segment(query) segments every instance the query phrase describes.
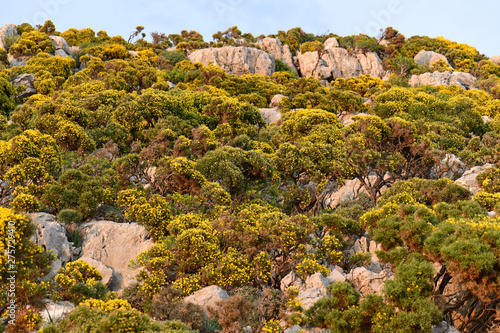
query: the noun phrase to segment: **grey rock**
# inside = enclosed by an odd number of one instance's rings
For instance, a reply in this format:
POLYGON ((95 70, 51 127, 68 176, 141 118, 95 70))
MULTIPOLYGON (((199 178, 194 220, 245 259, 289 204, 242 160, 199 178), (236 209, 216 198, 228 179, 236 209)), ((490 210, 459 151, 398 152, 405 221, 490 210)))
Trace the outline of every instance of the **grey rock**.
POLYGON ((191 295, 184 298, 184 301, 187 302, 193 303, 200 306, 205 310, 208 316, 209 309, 215 310, 219 307, 219 303, 230 297, 227 292, 218 286, 212 285, 197 291, 191 295))
POLYGON ((477 194, 481 189, 479 184, 476 179, 477 175, 481 173, 494 166, 494 165, 489 163, 482 166, 478 166, 474 167, 467 171, 458 179, 455 182, 471 191, 473 195, 477 194))
POLYGON ((259 110, 262 117, 266 122, 268 125, 272 123, 275 123, 276 125, 280 125, 282 120, 282 116, 281 113, 278 108, 260 108, 259 110))
POLYGON ((321 288, 310 288, 303 290, 299 290, 299 292, 297 296, 297 299, 301 304, 305 311, 306 310, 313 306, 317 301, 323 298, 331 296, 330 294, 326 292, 321 288))
POLYGON ((275 62, 274 57, 264 51, 248 47, 240 47, 226 46, 228 47, 216 48, 208 48, 194 51, 189 56, 189 60, 193 62, 200 62, 206 66, 210 63, 220 67, 228 73, 237 75, 250 74, 260 74, 270 76, 275 72, 275 62))
POLYGON ((109 288, 114 291, 120 291, 135 281, 134 279, 141 268, 132 269, 128 266, 129 262, 135 259, 141 253, 149 249, 154 244, 144 227, 136 223, 118 223, 110 221, 93 221, 81 225, 80 230, 82 241, 82 257, 89 257, 102 263, 113 270, 113 280, 109 288))
POLYGON ((390 272, 384 271, 377 273, 371 271, 364 267, 357 267, 350 272, 347 276, 347 280, 353 284, 359 292, 365 295, 371 293, 375 293, 381 295, 383 294, 383 288, 385 280, 391 277, 390 272))
POLYGON ((269 106, 272 108, 278 108, 279 106, 279 104, 283 98, 288 98, 288 97, 282 94, 277 94, 272 97, 271 102, 269 106))
POLYGON ((31 238, 31 241, 39 245, 48 252, 51 252, 58 257, 52 262, 50 272, 43 278, 48 279, 53 279, 56 275, 58 270, 67 263, 72 260, 72 247, 66 236, 66 230, 56 219, 54 215, 43 213, 32 213, 30 216, 36 226, 36 230, 34 234, 31 238))
POLYGON ((305 287, 306 289, 317 288, 321 290, 325 295, 328 291, 327 292, 327 288, 331 283, 331 282, 328 278, 323 276, 321 273, 317 272, 317 273, 311 275, 307 277, 305 283, 305 287))
POLYGON ((70 55, 66 53, 63 49, 59 49, 55 51, 55 56, 59 56, 63 58, 67 57, 71 57, 70 55))
POLYGON ((40 314, 42 317, 42 324, 48 324, 52 322, 56 322, 57 320, 63 318, 67 314, 71 312, 76 307, 73 303, 66 301, 55 302, 50 299, 44 299, 44 306, 40 312, 40 314))
POLYGON ((66 54, 71 55, 72 53, 72 51, 68 44, 64 38, 60 36, 49 36, 50 40, 51 38, 52 43, 56 50, 63 50, 66 54))
POLYGON ((326 278, 332 282, 342 282, 346 281, 346 278, 344 274, 338 270, 337 269, 333 269, 326 278))
POLYGON ((415 62, 416 62, 420 65, 429 65, 431 66, 432 64, 441 60, 444 60, 445 62, 448 66, 450 65, 447 59, 444 55, 431 51, 421 50, 414 58, 415 62))
POLYGON ((435 326, 433 328, 431 332, 432 333, 460 333, 458 330, 447 322, 446 321, 442 321, 442 322, 435 326))
POLYGON ((448 71, 442 72, 436 71, 432 73, 426 73, 418 75, 412 75, 408 83, 412 86, 417 86, 430 85, 432 86, 443 85, 447 86, 452 85, 456 85, 464 89, 472 89, 474 85, 476 78, 468 73, 454 71, 453 73, 448 71))
POLYGON ((363 236, 359 239, 356 240, 354 245, 353 248, 354 252, 357 253, 365 253, 369 252, 369 244, 367 238, 363 236))
POLYGON ((35 74, 21 74, 12 79, 11 82, 15 88, 20 87, 18 86, 23 85, 27 88, 25 90, 16 96, 17 98, 21 100, 25 98, 29 97, 37 93, 37 90, 34 85, 35 78, 35 74))
POLYGON ((323 48, 326 49, 330 49, 334 48, 339 47, 339 44, 336 38, 334 37, 329 37, 323 44, 323 48))
POLYGON ((6 43, 8 38, 12 37, 19 36, 17 29, 15 24, 7 24, 0 27, 0 48, 4 49, 5 51, 6 47, 6 43))
POLYGON ((15 57, 11 54, 8 54, 8 61, 10 62, 10 66, 12 67, 17 66, 21 67, 26 65, 26 62, 32 57, 26 56, 15 57))
POLYGON ((298 72, 293 62, 293 57, 288 45, 282 45, 281 41, 277 38, 269 38, 267 37, 255 44, 260 47, 260 49, 272 55, 275 59, 279 59, 289 67, 296 72, 298 72))
POLYGON ((281 280, 280 285, 280 290, 284 292, 286 290, 291 287, 294 287, 298 289, 296 290, 303 290, 305 289, 305 285, 303 281, 299 278, 297 277, 293 271, 292 271, 288 274, 281 280))
POLYGON ((346 112, 342 112, 339 116, 338 118, 340 123, 347 127, 353 123, 354 123, 354 120, 352 119, 354 116, 358 116, 367 115, 366 113, 356 113, 346 112))
MULTIPOLYGON (((346 201, 358 199, 359 194, 363 193, 368 194, 368 192, 366 189, 358 179, 353 179, 351 180, 346 180, 343 186, 339 188, 336 184, 333 183, 329 186, 325 186, 325 193, 323 199, 323 207, 335 208, 340 204, 346 201)), ((368 179, 371 183, 374 181, 376 176, 369 176, 368 179)), ((388 188, 384 186, 381 190, 381 194, 388 188)))
POLYGON ((436 164, 433 168, 430 173, 430 177, 433 179, 438 179, 447 178, 453 180, 455 180, 462 176, 467 169, 466 165, 462 162, 460 158, 459 158, 453 154, 447 153, 440 162, 436 164))

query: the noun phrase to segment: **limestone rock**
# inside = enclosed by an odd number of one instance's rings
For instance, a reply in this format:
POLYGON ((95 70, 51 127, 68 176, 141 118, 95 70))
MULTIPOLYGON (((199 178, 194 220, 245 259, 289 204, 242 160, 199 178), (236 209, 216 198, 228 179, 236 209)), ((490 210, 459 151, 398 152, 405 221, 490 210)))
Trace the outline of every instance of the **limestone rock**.
POLYGON ((284 333, 331 333, 331 330, 329 329, 325 329, 317 327, 302 327, 298 325, 295 325, 285 330, 284 333))
POLYGON ((452 85, 456 85, 460 87, 466 89, 472 89, 476 78, 469 73, 459 72, 440 72, 436 71, 432 73, 426 73, 418 75, 412 75, 409 81, 410 86, 415 86, 430 85, 432 86, 443 85, 447 86, 452 85))
POLYGON ((51 322, 55 322, 59 319, 63 317, 74 309, 75 309, 75 305, 73 303, 66 301, 55 302, 50 299, 44 299, 44 306, 40 313, 42 317, 43 323, 49 324, 51 322))
POLYGON ((334 48, 339 47, 339 44, 336 38, 334 37, 329 37, 323 44, 323 48, 326 49, 330 49, 334 48))
POLYGON ((280 290, 284 292, 287 288, 291 287, 295 287, 299 290, 303 290, 305 288, 305 284, 304 283, 301 279, 297 277, 293 271, 292 271, 288 274, 281 280, 280 285, 280 290))
POLYGON ((59 56, 63 58, 67 57, 71 57, 70 55, 66 53, 63 49, 59 49, 55 51, 55 56, 59 56))
POLYGON ((200 306, 208 313, 208 309, 211 308, 215 310, 219 307, 218 303, 225 300, 230 297, 227 292, 218 286, 212 285, 197 291, 191 295, 184 298, 184 302, 190 302, 200 306))
POLYGON ((313 76, 319 79, 329 80, 339 78, 347 78, 368 74, 378 77, 382 77, 385 73, 380 59, 374 52, 358 53, 353 56, 346 49, 335 47, 330 47, 325 50, 320 60, 318 52, 307 52, 303 54, 298 53, 297 58, 302 76, 313 76))
POLYGON ((361 237, 361 238, 356 240, 354 245, 353 249, 355 253, 365 253, 369 252, 369 245, 368 241, 366 237, 361 237))
POLYGON ((64 38, 60 36, 49 36, 56 50, 62 50, 67 54, 69 55, 73 53, 72 52, 68 44, 64 38))
POLYGON ((341 123, 346 127, 347 127, 355 121, 352 119, 354 116, 358 116, 367 115, 366 113, 358 113, 344 112, 340 114, 338 118, 340 123, 341 123))
POLYGON ((283 98, 288 98, 288 97, 282 94, 277 94, 272 97, 270 105, 271 108, 278 108, 279 106, 279 104, 283 98))
POLYGON ((474 167, 467 171, 458 179, 456 181, 457 184, 462 186, 466 188, 473 193, 473 195, 477 194, 481 189, 476 179, 477 175, 481 173, 494 166, 495 165, 491 164, 488 163, 482 166, 478 166, 474 167))
POLYGON ((441 60, 444 60, 445 62, 448 66, 450 65, 447 59, 444 55, 431 51, 421 50, 414 58, 415 62, 416 62, 420 65, 432 65, 432 64, 441 60))
POLYGON ((120 291, 132 283, 139 270, 128 267, 129 262, 134 259, 141 253, 149 249, 154 244, 144 227, 135 223, 119 223, 108 221, 93 221, 81 225, 80 230, 82 238, 82 257, 89 257, 102 263, 113 270, 113 280, 110 286, 110 290, 120 291))
POLYGON ((6 49, 6 45, 7 39, 12 37, 19 36, 17 29, 15 24, 7 24, 0 27, 0 48, 4 49, 5 50, 6 49))
POLYGON ((437 179, 448 178, 452 180, 456 180, 458 178, 463 175, 467 168, 465 164, 458 157, 453 154, 447 153, 439 163, 432 168, 430 176, 433 179, 437 179))
POLYGON ((275 123, 276 125, 280 125, 281 123, 282 117, 281 113, 278 108, 261 108, 259 110, 262 117, 266 122, 269 126, 270 123, 275 123))
POLYGON ((383 287, 385 280, 390 277, 390 273, 386 271, 382 271, 378 273, 371 271, 364 267, 357 267, 350 272, 347 276, 347 280, 353 284, 362 294, 376 293, 377 294, 382 295, 383 287))
POLYGON ((293 57, 288 45, 282 45, 281 41, 277 38, 269 38, 267 37, 260 41, 255 44, 260 47, 260 49, 272 55, 275 59, 279 59, 294 71, 298 71, 297 70, 293 62, 293 57))
POLYGON ((313 306, 319 299, 331 296, 330 294, 326 292, 321 288, 310 288, 303 290, 299 290, 299 292, 297 296, 297 299, 301 304, 305 311, 306 310, 313 306))
POLYGON ((317 273, 311 275, 306 278, 305 284, 305 288, 308 289, 315 288, 320 289, 324 294, 328 293, 327 288, 331 283, 331 282, 328 278, 324 277, 321 273, 317 272, 317 273))
POLYGON ((498 56, 494 56, 489 59, 497 65, 500 66, 500 55, 496 55, 498 56))
POLYGON ((336 269, 333 269, 330 273, 326 278, 332 282, 342 282, 346 281, 346 278, 344 274, 336 269))
POLYGON ((80 258, 80 259, 84 261, 88 264, 95 267, 101 274, 102 278, 101 282, 106 285, 108 286, 112 283, 113 277, 113 270, 105 265, 101 262, 97 260, 91 258, 91 257, 84 256, 80 258))
MULTIPOLYGON (((326 208, 334 208, 343 202, 358 199, 359 194, 363 193, 368 194, 368 191, 366 189, 358 179, 354 179, 350 180, 346 180, 342 187, 338 188, 337 185, 332 183, 325 186, 325 194, 323 200, 323 206, 326 208)), ((375 176, 369 176, 368 178, 371 183, 375 180, 375 176)), ((381 194, 388 188, 384 186, 381 190, 381 194)))
POLYGON ((21 100, 25 98, 29 97, 37 93, 37 91, 34 85, 35 78, 35 74, 21 74, 12 79, 11 82, 16 89, 18 86, 23 85, 27 88, 26 89, 25 91, 17 95, 16 97, 21 100))
POLYGON ((248 47, 240 47, 226 46, 228 47, 216 48, 208 48, 194 51, 189 56, 189 60, 193 62, 200 62, 207 66, 210 62, 220 67, 226 71, 229 74, 241 75, 246 74, 259 74, 271 76, 275 69, 275 62, 274 57, 264 51, 248 47))
POLYGON ((51 263, 51 270, 45 278, 50 279, 54 278, 57 273, 58 269, 62 267, 67 263, 72 260, 72 246, 66 236, 66 230, 56 219, 53 215, 45 213, 32 213, 30 216, 36 226, 36 230, 34 234, 31 238, 31 241, 39 245, 48 252, 51 252, 58 257, 51 263))

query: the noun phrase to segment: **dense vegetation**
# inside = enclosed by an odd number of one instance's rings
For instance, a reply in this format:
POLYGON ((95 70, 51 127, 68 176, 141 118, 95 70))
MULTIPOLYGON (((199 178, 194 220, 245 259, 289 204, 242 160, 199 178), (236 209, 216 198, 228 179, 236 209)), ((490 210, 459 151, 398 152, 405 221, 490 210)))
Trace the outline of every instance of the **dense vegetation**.
MULTIPOLYGON (((415 36, 408 39, 390 27, 379 40, 367 36, 313 36, 297 28, 274 35, 293 52, 321 51, 324 40, 334 37, 350 52, 375 51, 393 74, 387 82, 367 75, 355 78, 334 80, 325 86, 313 77, 300 77, 281 62, 272 77, 257 75, 230 76, 216 66, 189 62, 185 53, 210 46, 243 45, 254 46, 258 39, 233 27, 215 34, 209 44, 195 31, 174 34, 152 33, 152 42, 147 42, 141 26, 127 39, 87 29, 58 32, 50 21, 36 29, 25 23, 17 27, 20 37, 7 41, 8 50, 0 50, 0 176, 0 251, 6 251, 10 221, 16 221, 18 276, 16 284, 18 316, 15 325, 0 326, 0 331, 22 332, 39 327, 43 298, 72 301, 79 307, 61 322, 44 327, 43 332, 207 332, 221 328, 225 332, 240 332, 248 325, 253 332, 281 332, 280 324, 308 324, 329 328, 334 332, 428 332, 438 321, 454 318, 464 332, 482 332, 500 321, 494 309, 500 301, 500 225, 497 217, 489 217, 488 211, 500 212, 500 67, 488 60, 473 47, 438 38, 415 36), (90 220, 137 221, 151 234, 156 244, 132 263, 142 269, 136 285, 128 288, 120 299, 102 283, 99 271, 79 260, 66 265, 52 282, 41 281, 53 257, 29 240, 35 228, 25 214, 40 211, 52 213, 72 231, 77 224, 90 220), (376 255, 394 269, 395 277, 385 283, 384 296, 362 295, 349 283, 334 283, 328 288, 332 296, 323 299, 305 312, 297 302, 295 290, 280 292, 280 280, 293 270, 302 279, 318 271, 326 276, 335 264, 348 270, 365 261, 345 251, 366 232, 383 247, 376 255), (475 74, 479 90, 465 90, 456 86, 408 87, 408 75, 437 70, 416 64, 413 58, 421 50, 431 50, 445 55, 454 69, 475 74), (468 168, 489 163, 497 165, 478 177, 482 190, 477 196, 448 179, 435 179, 436 166, 448 153, 460 157, 468 168), (209 320, 201 308, 181 302, 181 298, 214 283, 232 295, 209 320), (367 193, 333 208, 325 205, 325 197, 334 187, 356 178, 367 193), (277 93, 286 96, 281 101, 282 123, 267 125, 260 113, 277 93), (37 93, 23 99, 17 97, 25 87, 14 87, 10 80, 22 74, 34 74, 37 93), (70 46, 79 46, 72 59, 56 56, 49 36, 63 36, 70 46), (441 294, 449 281, 460 284, 462 291, 450 300, 441 294), (9 67, 6 52, 18 57, 31 56, 25 66, 9 67), (338 119, 343 112, 362 112, 346 127, 338 119), (432 263, 444 264, 438 272, 432 263)), ((0 312, 7 310, 7 254, 0 256, 0 312)))

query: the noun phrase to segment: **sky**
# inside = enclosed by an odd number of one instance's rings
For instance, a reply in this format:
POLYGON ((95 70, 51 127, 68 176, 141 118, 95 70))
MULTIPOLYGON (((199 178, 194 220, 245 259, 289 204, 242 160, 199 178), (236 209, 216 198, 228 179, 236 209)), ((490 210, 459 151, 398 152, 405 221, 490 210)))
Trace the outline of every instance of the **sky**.
POLYGON ((195 1, 183 0, 84 0, 23 0, 22 5, 13 1, 6 1, 2 4, 0 14, 0 25, 12 23, 17 24, 28 22, 33 25, 42 24, 48 19, 52 20, 57 30, 62 32, 70 28, 91 28, 96 32, 103 29, 110 35, 122 35, 126 40, 139 24, 144 26, 147 34, 156 31, 168 34, 178 33, 182 30, 194 30, 200 32, 206 41, 212 40, 212 34, 236 25, 243 33, 249 32, 256 36, 263 34, 275 34, 279 30, 301 27, 304 31, 318 35, 332 32, 340 36, 344 36, 362 33, 377 37, 381 29, 391 26, 407 37, 415 35, 426 35, 430 37, 442 36, 448 39, 476 47, 479 52, 488 56, 500 55, 500 1, 494 0, 344 0, 202 0, 195 1))

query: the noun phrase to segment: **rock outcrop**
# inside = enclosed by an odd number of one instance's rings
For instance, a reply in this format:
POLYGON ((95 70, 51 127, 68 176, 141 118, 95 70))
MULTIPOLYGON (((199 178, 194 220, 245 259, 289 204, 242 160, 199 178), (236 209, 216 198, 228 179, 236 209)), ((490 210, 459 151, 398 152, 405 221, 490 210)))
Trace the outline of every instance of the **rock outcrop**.
POLYGON ((21 100, 25 98, 29 97, 37 93, 37 90, 34 85, 35 78, 35 74, 22 74, 17 76, 10 81, 16 89, 18 86, 23 85, 27 88, 25 90, 15 97, 21 100))
MULTIPOLYGON (((358 179, 353 179, 351 180, 346 180, 343 186, 339 188, 335 182, 329 183, 325 186, 325 193, 323 197, 323 207, 328 208, 334 208, 343 202, 357 199, 360 193, 370 194, 358 179)), ((374 182, 375 176, 369 176, 368 178, 370 182, 374 182)), ((384 186, 381 190, 381 194, 388 188, 384 186)))
POLYGON ((213 285, 201 289, 197 291, 191 295, 184 298, 184 302, 189 302, 201 306, 205 310, 208 316, 209 309, 216 310, 219 306, 220 303, 230 297, 227 292, 218 286, 213 285))
POLYGON ((383 270, 377 273, 368 269, 364 267, 357 267, 348 274, 347 275, 347 280, 352 283, 357 290, 364 295, 371 293, 375 293, 381 295, 383 294, 384 281, 392 276, 390 271, 383 270))
POLYGON ((17 29, 15 24, 7 24, 0 27, 0 48, 5 49, 6 49, 6 43, 8 39, 12 37, 19 36, 17 29))
POLYGON ((57 51, 61 50, 67 56, 71 56, 72 52, 68 44, 64 38, 60 36, 49 36, 55 48, 56 52, 56 55, 60 55, 63 56, 61 52, 58 53, 57 51))
POLYGON ((74 309, 75 309, 75 305, 73 303, 66 301, 55 302, 50 299, 44 299, 44 306, 40 313, 42 317, 42 321, 44 324, 48 324, 52 322, 57 322, 57 320, 63 317, 74 309))
POLYGON ((210 63, 219 66, 229 74, 241 75, 246 74, 260 74, 270 76, 275 72, 275 61, 274 57, 264 51, 255 48, 226 46, 221 48, 210 48, 198 50, 195 51, 189 55, 189 60, 193 62, 200 62, 206 66, 210 63))
POLYGON ((31 238, 31 241, 39 245, 48 252, 50 252, 58 257, 51 263, 51 270, 45 278, 48 279, 52 279, 56 276, 58 269, 62 267, 67 263, 72 260, 72 244, 67 240, 65 228, 57 221, 54 215, 43 213, 33 213, 29 215, 37 228, 34 234, 31 238))
POLYGON ((497 65, 500 66, 500 55, 496 55, 498 56, 494 56, 489 59, 497 65))
POLYGON ((346 49, 335 47, 330 47, 324 50, 320 59, 317 51, 298 54, 297 57, 300 73, 305 77, 313 76, 319 79, 329 80, 339 78, 347 78, 359 76, 364 74, 368 74, 375 77, 383 77, 384 72, 380 58, 373 52, 350 54, 346 49))
POLYGON ((427 65, 432 66, 432 64, 441 60, 445 60, 444 61, 448 66, 450 65, 447 58, 443 55, 432 51, 421 50, 414 58, 415 62, 416 62, 420 65, 427 65))
POLYGON ((278 108, 261 108, 259 110, 263 119, 265 120, 268 125, 271 123, 275 123, 276 125, 280 125, 281 123, 282 117, 281 113, 278 108))
POLYGON ((477 194, 481 189, 479 184, 477 180, 476 179, 477 175, 481 173, 494 166, 494 165, 489 163, 482 166, 477 166, 472 168, 464 173, 460 178, 456 180, 456 183, 466 188, 470 191, 471 191, 473 195, 477 194))
POLYGON ((275 59, 279 59, 294 71, 298 71, 297 70, 293 62, 293 58, 292 54, 288 45, 282 45, 281 41, 277 38, 265 38, 255 44, 260 47, 260 49, 272 55, 275 59))
POLYGON ((26 56, 14 57, 15 56, 9 53, 7 58, 11 66, 18 66, 20 67, 25 66, 27 61, 31 58, 30 56, 26 56))
POLYGON ((469 89, 473 88, 476 78, 469 73, 459 72, 440 72, 436 71, 432 73, 426 73, 418 75, 412 75, 408 83, 412 86, 418 86, 429 85, 433 86, 442 85, 447 86, 452 85, 456 85, 460 87, 465 89, 469 89))
POLYGON ((332 49, 340 46, 336 38, 334 37, 329 37, 323 44, 323 48, 326 49, 332 49))
POLYGON ((440 162, 435 165, 431 171, 430 176, 433 180, 434 179, 448 178, 452 180, 455 180, 463 175, 467 168, 465 164, 461 161, 462 160, 453 154, 447 153, 440 162))
POLYGON ((137 255, 149 249, 153 243, 144 227, 135 223, 119 223, 108 221, 93 221, 81 225, 80 230, 82 238, 82 257, 86 258, 90 258, 103 264, 103 266, 112 269, 112 281, 108 282, 111 290, 120 291, 132 283, 139 270, 128 267, 130 261, 136 259, 137 255))

